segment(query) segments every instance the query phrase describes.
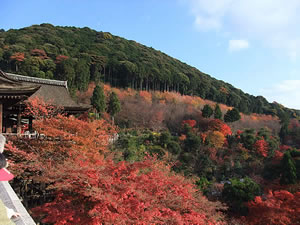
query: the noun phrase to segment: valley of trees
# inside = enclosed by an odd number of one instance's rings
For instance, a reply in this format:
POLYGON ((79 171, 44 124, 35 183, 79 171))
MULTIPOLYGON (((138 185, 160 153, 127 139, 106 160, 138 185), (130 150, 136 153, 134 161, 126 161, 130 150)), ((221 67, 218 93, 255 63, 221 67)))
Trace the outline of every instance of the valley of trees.
POLYGON ((220 103, 235 107, 242 113, 255 113, 281 116, 286 113, 291 117, 295 117, 300 113, 296 110, 287 109, 276 103, 268 103, 266 99, 261 96, 256 97, 245 93, 229 84, 215 79, 204 73, 161 52, 145 46, 134 41, 115 36, 107 32, 98 32, 88 28, 64 27, 54 26, 50 24, 40 24, 16 30, 0 31, 0 67, 3 71, 44 78, 67 80, 70 90, 86 90, 90 81, 102 81, 116 87, 130 88, 141 90, 173 91, 188 95, 194 95, 220 103))
POLYGON ((74 116, 65 116, 61 108, 57 108, 39 99, 28 101, 25 113, 34 117, 33 128, 41 135, 33 140, 22 137, 10 137, 4 153, 10 161, 9 169, 15 176, 12 185, 35 220, 42 225, 76 224, 80 225, 113 224, 176 224, 257 225, 264 224, 277 225, 298 224, 300 219, 300 123, 296 110, 288 109, 276 103, 268 103, 264 98, 248 95, 226 83, 216 80, 205 74, 158 51, 104 32, 97 32, 87 28, 55 27, 50 24, 41 24, 17 30, 0 31, 0 65, 2 70, 30 76, 67 80, 70 90, 79 102, 92 104, 93 109, 85 114, 74 116))
POLYGON ((37 99, 28 102, 25 113, 35 117, 33 127, 42 135, 39 139, 11 138, 4 151, 10 161, 10 169, 16 176, 12 184, 15 190, 24 200, 24 204, 32 213, 35 220, 41 224, 136 224, 140 223, 171 224, 255 224, 295 224, 299 221, 300 147, 299 137, 300 123, 297 119, 290 120, 283 137, 280 122, 276 117, 256 114, 248 115, 239 114, 240 118, 233 122, 224 122, 225 115, 232 114, 233 108, 196 97, 186 96, 169 92, 152 92, 116 89, 107 85, 91 83, 86 92, 78 93, 78 98, 90 99, 96 110, 76 117, 61 114, 62 110, 37 99), (253 128, 246 128, 250 122, 253 128), (118 133, 118 139, 111 140, 118 133), (97 105, 98 99, 102 103, 97 105))

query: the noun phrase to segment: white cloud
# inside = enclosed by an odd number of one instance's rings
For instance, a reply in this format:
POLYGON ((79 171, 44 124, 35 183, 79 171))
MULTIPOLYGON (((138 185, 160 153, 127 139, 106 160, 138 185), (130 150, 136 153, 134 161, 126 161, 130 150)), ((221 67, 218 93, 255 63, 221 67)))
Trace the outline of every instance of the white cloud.
POLYGON ((205 31, 209 30, 218 29, 221 27, 221 22, 214 18, 205 18, 199 15, 197 15, 195 21, 196 28, 200 30, 205 30, 205 31))
POLYGON ((249 44, 247 40, 229 40, 229 46, 228 48, 230 52, 237 51, 244 49, 249 48, 249 44))
POLYGON ((300 19, 300 0, 213 0, 182 0, 190 6, 192 14, 195 16, 195 25, 198 30, 210 31, 213 30, 231 34, 231 36, 243 36, 250 40, 260 41, 267 47, 284 50, 285 54, 293 59, 295 59, 300 53, 300 31, 299 27, 300 19))
POLYGON ((300 96, 300 80, 285 80, 280 83, 272 85, 270 88, 267 88, 263 90, 261 90, 261 92, 270 102, 275 101, 280 103, 287 107, 291 108, 300 109, 300 100, 299 102, 300 96))

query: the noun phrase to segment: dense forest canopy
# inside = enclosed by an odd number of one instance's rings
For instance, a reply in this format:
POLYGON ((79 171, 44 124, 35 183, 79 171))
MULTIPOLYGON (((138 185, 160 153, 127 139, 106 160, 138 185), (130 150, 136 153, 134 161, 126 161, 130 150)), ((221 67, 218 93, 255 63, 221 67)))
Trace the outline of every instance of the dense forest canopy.
POLYGON ((297 110, 288 109, 276 103, 270 103, 262 96, 253 96, 243 92, 229 84, 214 78, 180 61, 150 47, 145 46, 134 41, 115 36, 107 32, 98 32, 87 27, 82 28, 54 26, 50 24, 41 24, 20 29, 0 30, 0 68, 5 71, 17 73, 29 76, 63 80, 67 80, 70 90, 86 90, 90 81, 101 81, 109 83, 113 86, 125 88, 130 87, 135 89, 144 90, 174 91, 189 95, 194 95, 238 108, 242 113, 261 113, 281 116, 287 113, 293 118, 300 114, 297 110))

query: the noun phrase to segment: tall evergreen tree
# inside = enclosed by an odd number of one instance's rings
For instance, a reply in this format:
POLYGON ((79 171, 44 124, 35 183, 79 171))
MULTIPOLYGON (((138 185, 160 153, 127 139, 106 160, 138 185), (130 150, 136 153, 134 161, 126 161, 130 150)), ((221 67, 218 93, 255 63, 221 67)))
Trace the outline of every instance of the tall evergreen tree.
POLYGON ((224 116, 224 121, 227 122, 233 122, 239 120, 241 117, 238 109, 236 108, 231 109, 233 110, 228 110, 224 116))
POLYGON ((281 163, 282 172, 280 182, 280 184, 292 184, 296 183, 297 179, 297 176, 295 164, 293 160, 289 151, 285 153, 281 163))
POLYGON ((110 95, 108 105, 108 113, 111 115, 112 119, 113 124, 114 122, 114 117, 121 109, 120 101, 119 100, 115 92, 112 92, 110 95))
POLYGON ((97 85, 94 90, 91 99, 91 103, 95 108, 99 114, 103 114, 101 113, 105 112, 106 106, 105 96, 103 88, 99 85, 97 85))
POLYGON ((216 104, 214 111, 214 118, 217 119, 222 119, 222 112, 220 108, 219 104, 216 104))
POLYGON ((87 61, 83 59, 79 59, 79 60, 76 65, 75 68, 77 74, 75 78, 75 84, 78 89, 82 91, 86 90, 88 86, 90 79, 90 69, 89 65, 87 61))
POLYGON ((286 144, 285 141, 286 143, 286 138, 289 134, 289 130, 288 128, 290 121, 289 115, 286 113, 281 111, 281 112, 278 113, 279 115, 281 127, 279 134, 280 140, 283 143, 281 144, 286 144))
POLYGON ((202 110, 202 116, 206 118, 209 118, 213 113, 213 109, 207 104, 205 105, 204 106, 202 110))

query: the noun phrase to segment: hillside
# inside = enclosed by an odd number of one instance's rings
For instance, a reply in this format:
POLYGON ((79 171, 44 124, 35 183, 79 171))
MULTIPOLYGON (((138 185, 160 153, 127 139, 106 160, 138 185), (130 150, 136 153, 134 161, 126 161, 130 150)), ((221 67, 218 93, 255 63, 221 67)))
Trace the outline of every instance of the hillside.
POLYGON ((229 84, 214 78, 182 62, 150 47, 145 46, 134 41, 115 36, 107 32, 98 32, 86 27, 82 28, 54 26, 50 24, 41 24, 19 29, 4 30, 0 30, 0 68, 4 71, 45 78, 52 78, 62 80, 67 80, 71 90, 86 90, 90 81, 96 81, 101 80, 116 87, 131 88, 142 90, 175 91, 183 94, 200 96, 202 98, 225 104, 229 106, 236 107, 243 113, 255 113, 281 116, 286 112, 292 117, 299 115, 298 111, 286 108, 276 103, 270 103, 262 96, 253 96, 245 93, 229 84))
MULTIPOLYGON (((122 128, 137 128, 142 129, 147 128, 152 130, 159 131, 168 129, 171 133, 178 133, 181 128, 181 124, 183 120, 191 119, 198 122, 203 119, 201 109, 207 104, 211 106, 214 110, 216 103, 212 101, 203 99, 197 96, 179 95, 181 94, 173 92, 145 91, 137 91, 131 88, 125 89, 113 88, 109 85, 104 85, 104 90, 107 100, 111 92, 115 92, 120 100, 121 106, 121 111, 116 116, 116 124, 122 128)), ((279 133, 281 125, 278 118, 270 115, 258 114, 253 113, 248 115, 241 113, 241 119, 235 122, 229 124, 233 132, 246 129, 245 128, 258 130, 262 128, 266 128, 276 135, 279 133)), ((89 104, 96 84, 92 81, 89 85, 87 90, 83 92, 77 92, 77 97, 79 101, 89 104)), ((219 104, 221 110, 223 115, 232 108, 223 104, 219 104)))
MULTIPOLYGON (((105 113, 100 117, 93 113, 85 114, 78 117, 50 113, 49 119, 48 105, 42 100, 27 104, 28 109, 36 119, 33 127, 39 133, 44 133, 43 137, 33 139, 12 136, 6 150, 11 160, 10 169, 19 179, 15 179, 13 185, 28 205, 35 220, 44 224, 97 224, 101 223, 118 224, 156 223, 169 224, 277 224, 296 224, 299 219, 298 211, 300 195, 300 150, 300 122, 295 119, 290 121, 284 136, 281 129, 278 137, 280 125, 277 117, 256 114, 242 115, 240 121, 227 124, 216 116, 205 118, 200 110, 204 104, 214 105, 215 103, 196 96, 181 95, 175 92, 141 91, 113 88, 108 85, 103 85, 103 91, 107 97, 113 92, 119 97, 122 109, 116 116, 117 127, 111 125, 109 114, 105 113), (117 133, 117 138, 112 143, 109 139, 117 133), (32 108, 42 108, 38 113, 32 108)), ((86 92, 78 92, 78 98, 88 100, 95 88, 95 84, 91 82, 86 92)), ((228 110, 228 106, 220 104, 220 108, 223 113, 228 110)))

